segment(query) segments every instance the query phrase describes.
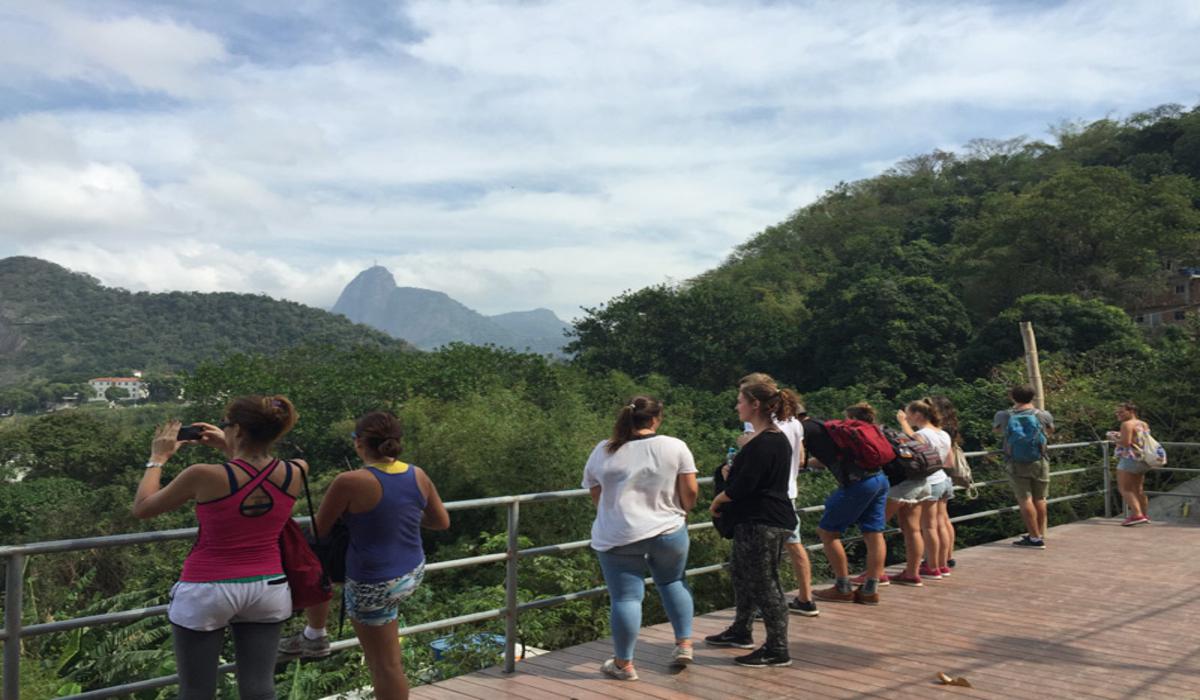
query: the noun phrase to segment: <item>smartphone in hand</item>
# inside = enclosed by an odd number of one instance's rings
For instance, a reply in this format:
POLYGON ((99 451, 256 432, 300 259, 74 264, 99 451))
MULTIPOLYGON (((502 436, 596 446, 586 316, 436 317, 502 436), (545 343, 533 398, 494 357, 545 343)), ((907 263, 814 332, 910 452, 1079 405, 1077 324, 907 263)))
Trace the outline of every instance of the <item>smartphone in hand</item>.
POLYGON ((194 441, 198 440, 202 437, 204 429, 202 426, 196 425, 188 425, 180 428, 176 438, 179 441, 194 441))

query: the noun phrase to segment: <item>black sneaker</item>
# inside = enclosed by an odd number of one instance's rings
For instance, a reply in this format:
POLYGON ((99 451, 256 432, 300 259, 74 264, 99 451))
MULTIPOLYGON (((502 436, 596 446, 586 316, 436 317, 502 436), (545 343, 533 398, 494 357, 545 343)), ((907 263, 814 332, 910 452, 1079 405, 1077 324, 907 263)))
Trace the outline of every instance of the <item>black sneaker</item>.
POLYGON ((819 615, 819 611, 814 601, 801 601, 798 597, 787 603, 787 607, 790 613, 796 614, 808 617, 815 617, 819 615))
POLYGON ((1044 540, 1040 538, 1036 539, 1024 534, 1019 540, 1012 542, 1012 546, 1044 550, 1046 547, 1044 540))
POLYGON ((751 667, 777 667, 790 666, 792 662, 789 655, 779 655, 771 653, 764 646, 759 648, 747 655, 734 658, 735 662, 739 665, 751 667))
POLYGON ((705 642, 710 645, 724 647, 732 647, 744 649, 755 649, 751 635, 738 635, 733 633, 730 628, 718 634, 705 636, 705 642))
POLYGON ((947 560, 947 566, 952 569, 955 568, 956 564, 954 557, 947 560))

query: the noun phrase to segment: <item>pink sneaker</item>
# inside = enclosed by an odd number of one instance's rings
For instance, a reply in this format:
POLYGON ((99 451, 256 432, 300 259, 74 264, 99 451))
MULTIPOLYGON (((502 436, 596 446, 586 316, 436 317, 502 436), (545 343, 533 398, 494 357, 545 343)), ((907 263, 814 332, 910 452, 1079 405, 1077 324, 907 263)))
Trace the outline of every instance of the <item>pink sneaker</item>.
POLYGON ((927 566, 924 563, 919 568, 919 576, 922 578, 926 578, 932 580, 941 580, 942 576, 939 569, 934 569, 927 566))
POLYGON ((1144 515, 1131 515, 1122 521, 1121 525, 1126 527, 1150 522, 1149 518, 1144 515))
POLYGON ((941 567, 940 572, 943 577, 947 577, 951 575, 951 569, 948 567, 941 567))
MULTIPOLYGON (((852 584, 860 586, 864 584, 867 577, 865 573, 851 579, 852 584)), ((890 579, 887 573, 883 573, 877 584, 881 586, 890 585, 890 579)))
POLYGON ((918 587, 923 586, 922 579, 918 576, 909 576, 903 572, 890 577, 891 582, 897 584, 918 587))

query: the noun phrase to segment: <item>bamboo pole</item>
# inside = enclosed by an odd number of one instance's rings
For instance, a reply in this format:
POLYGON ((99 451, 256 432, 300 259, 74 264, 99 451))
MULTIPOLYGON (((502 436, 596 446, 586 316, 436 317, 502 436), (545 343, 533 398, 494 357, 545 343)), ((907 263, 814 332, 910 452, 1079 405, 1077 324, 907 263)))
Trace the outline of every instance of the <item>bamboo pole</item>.
POLYGON ((1039 409, 1045 409, 1044 395, 1035 335, 1031 322, 1023 321, 1019 324, 1025 351, 1025 359, 1028 379, 1035 392, 1034 405, 1039 409))

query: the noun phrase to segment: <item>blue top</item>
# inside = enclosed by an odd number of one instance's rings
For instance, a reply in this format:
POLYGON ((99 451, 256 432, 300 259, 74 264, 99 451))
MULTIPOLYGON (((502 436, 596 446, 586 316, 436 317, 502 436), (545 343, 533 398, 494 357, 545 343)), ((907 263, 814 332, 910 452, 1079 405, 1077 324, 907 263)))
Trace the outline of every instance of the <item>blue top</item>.
POLYGON ((410 466, 404 473, 388 474, 373 467, 367 467, 382 486, 382 498, 372 510, 357 514, 349 512, 342 515, 349 531, 349 543, 346 559, 346 578, 362 583, 378 583, 401 577, 415 569, 424 562, 420 525, 426 501, 417 484, 415 467, 410 466))

